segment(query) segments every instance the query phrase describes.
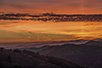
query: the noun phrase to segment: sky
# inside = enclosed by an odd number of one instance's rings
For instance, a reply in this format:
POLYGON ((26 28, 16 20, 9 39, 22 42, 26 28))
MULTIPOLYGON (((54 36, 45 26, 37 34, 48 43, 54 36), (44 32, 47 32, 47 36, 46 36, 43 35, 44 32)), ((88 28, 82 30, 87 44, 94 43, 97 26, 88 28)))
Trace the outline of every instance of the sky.
POLYGON ((83 39, 87 40, 99 38, 102 38, 102 23, 100 22, 57 22, 59 23, 47 22, 34 21, 30 21, 14 20, 0 20, 0 42, 41 42, 56 41, 67 41, 74 40, 83 39), (16 22, 18 23, 13 23, 16 22))
MULTIPOLYGON (((35 21, 27 20, 29 21, 21 20, 0 20, 0 43, 3 42, 34 42, 51 41, 65 41, 81 39, 87 39, 87 40, 91 39, 102 38, 102 22, 60 22, 56 23, 51 21, 45 22, 39 21, 35 21)), ((102 0, 0 0, 0 12, 9 13, 22 13, 35 14, 44 13, 48 13, 52 12, 58 14, 102 14, 102 0)))
POLYGON ((34 14, 41 13, 52 12, 60 14, 101 14, 102 12, 102 0, 0 0, 0 12, 15 13, 30 13, 34 14))

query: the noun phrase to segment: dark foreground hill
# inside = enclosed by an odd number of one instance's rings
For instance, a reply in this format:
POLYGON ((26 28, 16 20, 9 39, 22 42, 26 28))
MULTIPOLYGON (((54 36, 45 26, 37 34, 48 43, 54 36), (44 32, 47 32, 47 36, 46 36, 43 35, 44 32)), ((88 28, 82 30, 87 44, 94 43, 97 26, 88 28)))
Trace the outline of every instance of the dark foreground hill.
POLYGON ((102 41, 98 41, 90 40, 90 41, 84 44, 79 45, 71 44, 65 44, 61 46, 47 46, 39 48, 33 48, 27 49, 35 52, 38 52, 43 55, 47 55, 56 57, 65 59, 66 60, 79 64, 79 65, 91 68, 102 68, 102 41))
POLYGON ((16 49, 14 50, 9 50, 2 48, 0 48, 0 68, 82 68, 82 67, 73 63, 66 61, 62 59, 49 56, 39 55, 39 53, 36 53, 24 50, 22 51, 16 49))

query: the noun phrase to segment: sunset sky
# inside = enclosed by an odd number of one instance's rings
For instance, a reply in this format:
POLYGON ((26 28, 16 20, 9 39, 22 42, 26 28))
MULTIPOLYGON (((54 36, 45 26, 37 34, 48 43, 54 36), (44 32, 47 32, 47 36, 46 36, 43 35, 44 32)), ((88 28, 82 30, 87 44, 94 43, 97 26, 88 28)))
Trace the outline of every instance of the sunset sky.
POLYGON ((58 13, 62 14, 60 13, 67 14, 101 14, 102 12, 102 0, 0 0, 0 12, 15 13, 30 13, 34 14, 38 13, 51 12, 58 13))
MULTIPOLYGON (((35 21, 27 20, 29 21, 21 20, 1 20, 0 18, 0 42, 30 42, 53 41, 65 41, 81 39, 87 39, 87 40, 91 39, 102 38, 102 22, 57 22, 57 23, 50 21, 46 22, 40 21, 35 21)), ((46 13, 50 13, 52 12, 56 14, 102 14, 102 0, 0 0, 0 12, 9 13, 24 13, 33 14, 46 13)))
POLYGON ((102 38, 102 23, 98 22, 58 22, 60 23, 47 22, 31 21, 15 21, 17 20, 13 21, 5 20, 6 21, 2 20, 0 22, 0 42, 35 42, 50 41, 68 41, 73 40, 84 39, 88 40, 91 39, 102 38), (13 23, 16 22, 18 23, 13 23))

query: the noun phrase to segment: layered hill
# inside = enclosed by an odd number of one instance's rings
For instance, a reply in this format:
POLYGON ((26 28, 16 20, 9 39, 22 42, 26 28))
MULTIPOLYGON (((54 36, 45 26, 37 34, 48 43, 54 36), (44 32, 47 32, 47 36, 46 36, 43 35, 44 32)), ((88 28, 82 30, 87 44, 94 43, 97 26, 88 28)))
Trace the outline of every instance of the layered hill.
POLYGON ((89 41, 84 44, 77 45, 75 44, 65 44, 61 46, 47 46, 39 48, 33 48, 27 49, 35 52, 38 52, 43 55, 46 55, 53 56, 65 59, 72 62, 77 63, 80 65, 91 68, 101 68, 102 66, 102 41, 100 40, 91 40, 89 41))
POLYGON ((16 49, 14 50, 10 50, 12 49, 8 50, 3 48, 0 48, 0 68, 84 68, 80 66, 71 62, 69 62, 63 59, 53 57, 49 56, 39 55, 39 53, 36 53, 29 51, 24 50, 22 51, 16 49))

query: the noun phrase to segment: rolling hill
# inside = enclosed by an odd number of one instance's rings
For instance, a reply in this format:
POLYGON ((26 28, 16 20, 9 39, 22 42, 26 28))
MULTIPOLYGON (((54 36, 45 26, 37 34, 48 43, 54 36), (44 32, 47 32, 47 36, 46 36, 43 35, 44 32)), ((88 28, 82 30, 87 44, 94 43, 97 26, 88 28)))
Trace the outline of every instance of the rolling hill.
POLYGON ((69 62, 63 59, 57 58, 50 56, 38 55, 40 54, 29 51, 25 50, 22 51, 17 49, 13 50, 9 49, 8 51, 8 49, 0 48, 0 68, 84 68, 80 66, 71 62, 69 62))
POLYGON ((75 44, 65 44, 61 46, 47 46, 39 48, 33 48, 27 49, 33 51, 34 52, 38 52, 43 55, 54 56, 55 57, 62 58, 69 61, 79 64, 79 65, 91 68, 102 68, 102 41, 100 40, 94 39, 96 40, 91 40, 87 42, 84 44, 77 45, 75 44))

